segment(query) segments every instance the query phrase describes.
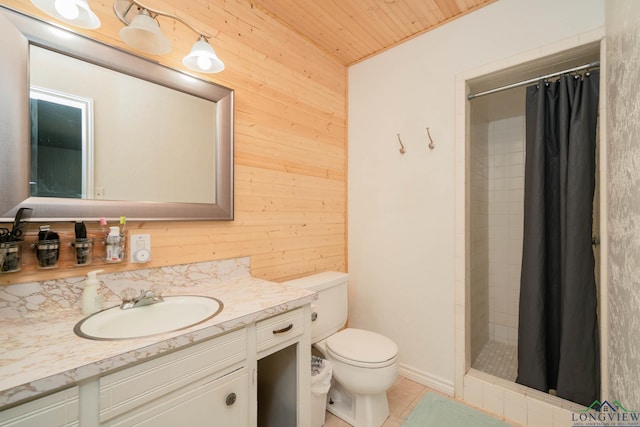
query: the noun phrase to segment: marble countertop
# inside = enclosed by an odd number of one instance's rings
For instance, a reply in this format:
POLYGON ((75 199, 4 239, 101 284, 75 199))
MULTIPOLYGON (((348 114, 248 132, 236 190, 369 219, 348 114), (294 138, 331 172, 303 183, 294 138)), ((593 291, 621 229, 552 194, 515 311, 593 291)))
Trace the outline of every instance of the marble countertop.
POLYGON ((210 265, 195 265, 159 269, 142 274, 138 272, 113 273, 99 278, 103 281, 102 292, 106 299, 104 309, 120 304, 118 294, 125 286, 137 289, 161 286, 164 295, 204 295, 219 298, 224 304, 224 309, 211 320, 183 330, 143 338, 112 341, 96 341, 78 337, 73 331, 74 325, 83 318, 80 307, 83 278, 40 282, 4 290, 0 294, 0 408, 55 390, 127 365, 243 327, 257 321, 310 303, 315 297, 314 293, 251 277, 244 268, 211 274, 210 265))

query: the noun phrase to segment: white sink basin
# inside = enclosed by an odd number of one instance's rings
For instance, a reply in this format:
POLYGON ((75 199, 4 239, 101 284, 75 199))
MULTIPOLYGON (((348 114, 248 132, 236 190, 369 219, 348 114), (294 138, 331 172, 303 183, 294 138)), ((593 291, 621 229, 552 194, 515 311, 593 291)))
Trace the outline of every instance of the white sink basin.
POLYGON ((126 309, 122 309, 118 306, 107 309, 86 317, 75 325, 74 332, 80 337, 97 340, 115 340, 137 338, 184 329, 209 320, 221 312, 223 308, 223 303, 215 298, 203 296, 165 296, 162 302, 144 306, 126 309))

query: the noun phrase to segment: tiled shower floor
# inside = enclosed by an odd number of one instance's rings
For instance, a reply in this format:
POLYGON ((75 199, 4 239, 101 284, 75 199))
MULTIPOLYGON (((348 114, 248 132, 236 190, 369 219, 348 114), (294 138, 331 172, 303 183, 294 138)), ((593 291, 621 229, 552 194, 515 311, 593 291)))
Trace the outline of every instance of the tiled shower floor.
POLYGON ((483 348, 472 365, 473 368, 494 376, 515 382, 517 375, 517 347, 514 345, 505 344, 497 341, 489 340, 483 348))

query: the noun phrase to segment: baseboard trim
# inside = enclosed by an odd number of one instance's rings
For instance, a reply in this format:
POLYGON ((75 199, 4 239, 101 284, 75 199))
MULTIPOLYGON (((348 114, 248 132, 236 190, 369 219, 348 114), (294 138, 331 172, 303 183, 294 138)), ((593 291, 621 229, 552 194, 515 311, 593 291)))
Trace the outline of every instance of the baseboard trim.
POLYGON ((454 385, 452 381, 449 381, 442 378, 411 367, 401 363, 399 369, 399 374, 404 377, 430 388, 450 396, 454 396, 454 385))

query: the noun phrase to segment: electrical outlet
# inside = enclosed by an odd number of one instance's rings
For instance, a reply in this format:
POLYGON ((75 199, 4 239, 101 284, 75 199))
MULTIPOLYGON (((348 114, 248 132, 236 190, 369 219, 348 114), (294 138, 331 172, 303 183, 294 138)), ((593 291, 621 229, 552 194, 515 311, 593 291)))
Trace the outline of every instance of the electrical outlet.
POLYGON ((150 234, 131 234, 130 237, 130 246, 129 244, 130 252, 130 263, 145 263, 151 261, 151 253, 150 234))
POLYGON ((99 200, 103 200, 105 195, 105 191, 104 187, 96 187, 95 190, 95 199, 99 200))

